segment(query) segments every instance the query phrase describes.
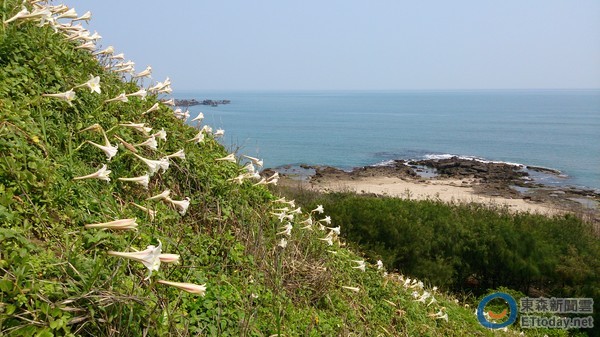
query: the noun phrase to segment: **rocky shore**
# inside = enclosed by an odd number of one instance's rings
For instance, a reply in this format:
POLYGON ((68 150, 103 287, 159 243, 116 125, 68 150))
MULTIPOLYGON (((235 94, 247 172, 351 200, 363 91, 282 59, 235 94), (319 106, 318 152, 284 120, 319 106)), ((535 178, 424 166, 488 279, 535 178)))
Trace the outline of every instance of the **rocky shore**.
MULTIPOLYGON (((433 159, 413 161, 396 160, 384 166, 372 166, 360 167, 347 171, 327 166, 311 166, 303 165, 299 168, 310 174, 305 174, 305 185, 318 189, 339 190, 343 188, 365 192, 376 193, 380 190, 384 194, 393 194, 405 187, 407 190, 414 189, 423 193, 435 193, 431 197, 447 195, 453 200, 460 196, 468 196, 473 200, 493 200, 510 203, 520 209, 553 209, 561 212, 566 211, 586 214, 596 221, 600 221, 600 194, 593 190, 568 187, 547 186, 536 182, 528 172, 532 171, 559 176, 560 172, 555 170, 530 166, 522 166, 505 163, 487 162, 456 157, 444 159, 433 159), (520 204, 531 207, 517 207, 518 199, 520 204), (416 189, 420 185, 423 189, 416 189)), ((298 178, 298 174, 289 166, 275 169, 283 176, 293 180, 298 178)))
POLYGON ((199 101, 195 99, 175 99, 175 106, 186 107, 200 105, 215 106, 215 107, 221 104, 229 104, 232 102, 229 100, 213 100, 207 99, 200 101, 199 101))

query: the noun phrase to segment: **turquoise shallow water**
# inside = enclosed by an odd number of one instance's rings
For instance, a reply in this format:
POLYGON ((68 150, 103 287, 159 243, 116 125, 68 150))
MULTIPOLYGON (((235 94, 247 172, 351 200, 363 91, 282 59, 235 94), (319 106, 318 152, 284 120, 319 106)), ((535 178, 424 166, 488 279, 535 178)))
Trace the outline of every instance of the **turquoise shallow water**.
POLYGON ((240 148, 242 153, 263 158, 266 166, 274 167, 289 164, 308 164, 329 165, 345 169, 381 163, 394 159, 409 159, 448 154, 477 157, 488 160, 512 162, 558 169, 565 174, 565 178, 547 178, 550 184, 583 186, 600 189, 600 90, 556 90, 530 91, 465 91, 341 92, 329 91, 309 92, 177 92, 175 98, 218 99, 230 99, 232 104, 215 107, 197 106, 189 107, 193 117, 200 111, 204 112, 208 125, 225 129, 224 143, 233 149, 240 148))

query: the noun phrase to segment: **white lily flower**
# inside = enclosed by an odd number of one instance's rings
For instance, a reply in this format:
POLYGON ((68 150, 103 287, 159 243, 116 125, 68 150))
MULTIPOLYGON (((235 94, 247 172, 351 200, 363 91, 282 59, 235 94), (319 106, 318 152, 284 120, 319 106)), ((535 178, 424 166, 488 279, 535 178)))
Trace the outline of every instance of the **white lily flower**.
POLYGON ((357 287, 343 286, 342 287, 342 288, 350 290, 358 293, 361 290, 357 287))
POLYGON ((190 205, 190 200, 192 200, 188 197, 186 197, 186 199, 178 201, 170 199, 168 196, 165 200, 169 202, 175 207, 179 210, 180 215, 184 216, 186 212, 190 205))
POLYGON ((284 203, 288 204, 292 207, 295 207, 295 200, 287 201, 285 197, 283 197, 279 199, 272 201, 275 203, 284 203))
POLYGON ((257 171, 252 163, 248 163, 242 168, 245 170, 250 174, 253 174, 257 171))
POLYGON ((279 213, 275 213, 271 212, 271 214, 277 216, 280 222, 282 222, 286 219, 289 221, 293 221, 294 215, 292 214, 287 214, 284 212, 279 213))
POLYGON ((260 166, 258 167, 263 167, 263 161, 264 160, 253 157, 245 155, 242 156, 248 159, 255 165, 260 166))
POLYGON ((114 55, 110 56, 110 59, 113 60, 124 60, 124 58, 125 58, 123 53, 121 53, 114 55))
POLYGON ((295 209, 290 211, 289 213, 294 214, 300 214, 302 213, 301 208, 302 207, 299 207, 295 209))
POLYGON ((146 127, 145 125, 147 124, 143 123, 124 123, 118 125, 121 126, 131 128, 144 134, 144 135, 148 135, 149 132, 153 130, 152 129, 151 127, 146 127))
POLYGON ((114 53, 114 47, 112 46, 108 46, 108 47, 102 50, 98 51, 92 54, 95 55, 110 55, 114 53))
POLYGON ((105 229, 122 230, 135 229, 138 225, 135 218, 131 219, 122 219, 108 222, 92 224, 87 224, 83 226, 86 228, 96 228, 105 229))
POLYGON ((68 35, 67 40, 70 41, 79 40, 83 40, 87 42, 92 40, 88 38, 90 34, 90 32, 89 31, 86 31, 82 32, 77 32, 73 34, 68 35))
POLYGON ((140 97, 144 101, 147 95, 147 91, 144 89, 142 88, 136 92, 125 95, 128 97, 132 97, 134 96, 136 97, 140 97))
POLYGON ((146 77, 150 76, 152 72, 152 68, 151 66, 147 66, 147 68, 141 72, 137 74, 132 76, 133 78, 137 78, 146 77))
POLYGON ((76 88, 86 86, 89 88, 91 93, 95 92, 99 94, 101 93, 100 82, 100 77, 98 76, 94 76, 90 74, 90 80, 82 84, 75 87, 76 88))
POLYGON ((119 181, 135 182, 141 185, 147 189, 148 189, 148 186, 150 178, 149 175, 146 174, 146 175, 130 178, 118 178, 119 181))
POLYGON ((114 98, 106 100, 105 99, 104 103, 114 102, 112 101, 128 102, 128 99, 125 93, 122 93, 120 94, 114 98))
POLYGON ((57 98, 66 101, 69 105, 73 104, 70 102, 74 100, 76 95, 74 91, 72 89, 62 93, 52 94, 42 94, 43 97, 48 97, 57 98))
POLYGON ((429 306, 432 304, 438 303, 434 296, 432 296, 430 302, 426 305, 429 306))
POLYGON ((89 175, 72 178, 75 180, 90 179, 98 179, 110 182, 109 173, 110 175, 111 171, 107 169, 107 165, 104 164, 98 171, 89 175))
POLYGON ((225 131, 222 129, 217 129, 215 133, 214 132, 214 137, 219 137, 224 136, 225 131))
POLYGON ((169 166, 169 162, 170 161, 161 159, 159 160, 152 160, 144 158, 134 153, 134 156, 141 160, 148 166, 149 170, 148 174, 151 176, 159 170, 162 169, 163 174, 168 168, 169 166))
POLYGON ((107 158, 108 162, 109 161, 117 154, 118 150, 118 146, 112 146, 108 140, 105 135, 105 145, 101 145, 93 142, 91 141, 86 141, 90 144, 100 149, 106 154, 107 158))
POLYGON ((189 283, 184 283, 167 281, 163 280, 159 280, 158 283, 159 283, 176 287, 189 293, 201 295, 199 296, 205 296, 206 288, 206 284, 200 285, 189 283))
MULTIPOLYGON (((376 266, 377 264, 377 269, 379 270, 383 269, 384 265, 383 267, 383 262, 381 260, 377 260, 376 266)), ((338 234, 339 236, 339 233, 338 234)))
POLYGON ((197 135, 192 138, 186 141, 189 142, 202 143, 204 140, 204 134, 201 130, 197 135))
POLYGON ((254 186, 267 185, 267 182, 265 178, 262 178, 260 181, 252 185, 254 186))
POLYGON ((331 225, 331 218, 330 216, 326 216, 324 219, 318 220, 324 222, 329 225, 331 225))
POLYGON ((72 22, 79 21, 84 21, 89 22, 90 18, 91 20, 92 13, 89 11, 88 11, 85 13, 80 17, 72 20, 72 22))
POLYGON ((148 89, 151 91, 156 92, 165 90, 165 89, 170 87, 171 83, 169 77, 167 77, 164 82, 159 82, 155 85, 148 89))
POLYGON ((243 182, 243 180, 247 178, 245 174, 241 174, 241 175, 236 176, 238 177, 228 179, 227 181, 236 182, 241 185, 243 182))
POLYGON ((144 146, 148 147, 148 148, 153 150, 157 150, 158 143, 157 142, 154 136, 150 136, 147 140, 139 144, 133 145, 139 147, 144 146))
POLYGON ((162 171, 160 172, 164 173, 169 168, 170 164, 169 159, 164 157, 159 159, 159 165, 162 171))
POLYGON ((164 101, 161 102, 164 104, 170 106, 175 106, 175 103, 173 97, 172 99, 164 101))
POLYGON ((162 129, 154 134, 152 135, 155 136, 157 138, 162 140, 165 141, 167 140, 167 134, 163 127, 162 129))
POLYGON ((353 262, 357 263, 357 266, 352 267, 352 268, 361 270, 361 271, 365 272, 366 270, 366 264, 364 260, 353 260, 353 262))
POLYGON ((96 123, 94 123, 88 127, 83 129, 78 132, 79 133, 87 131, 102 131, 103 129, 100 124, 96 123))
POLYGON ((171 87, 170 86, 167 86, 155 92, 158 94, 164 93, 167 94, 171 94, 173 91, 171 87))
POLYGON ((282 227, 283 231, 276 233, 276 235, 282 235, 291 236, 291 231, 293 227, 291 224, 291 223, 288 222, 285 226, 282 227))
POLYGON ((180 150, 172 154, 166 156, 166 158, 174 158, 185 159, 185 154, 183 149, 180 150))
POLYGON ((9 22, 15 21, 19 19, 24 18, 28 15, 30 14, 30 13, 27 8, 23 6, 21 10, 16 14, 12 17, 3 22, 5 23, 3 24, 11 23, 9 22))
POLYGON ((167 189, 165 190, 159 194, 148 198, 145 200, 168 200, 171 192, 169 191, 171 190, 167 189))
POLYGON ((182 109, 177 108, 174 112, 175 117, 179 119, 186 120, 190 117, 189 109, 182 113, 181 110, 182 109))
POLYGON ((330 234, 329 234, 324 238, 320 238, 318 239, 324 241, 330 246, 334 245, 333 244, 333 237, 330 232, 330 234))
POLYGON ((442 307, 439 312, 438 312, 435 314, 429 314, 429 317, 431 317, 435 319, 442 319, 448 322, 448 314, 443 312, 445 309, 445 307, 442 307))
POLYGON ((286 248, 288 243, 288 241, 284 238, 282 238, 278 244, 278 246, 282 248, 286 248))
POLYGON ((23 16, 22 17, 22 18, 31 19, 40 19, 40 27, 48 21, 52 21, 55 19, 53 18, 52 17, 52 12, 48 9, 44 7, 40 8, 37 8, 32 12, 23 16))
POLYGON ((312 210, 311 213, 318 212, 320 214, 322 214, 324 211, 323 205, 318 205, 316 209, 312 210))
POLYGON ((176 254, 168 254, 164 253, 166 254, 161 254, 160 253, 159 258, 162 263, 175 263, 179 261, 180 257, 180 255, 176 254))
POLYGON ((432 295, 428 292, 426 291, 415 301, 418 302, 425 303, 425 301, 432 295))
POLYGON ((413 284, 409 287, 415 289, 413 288, 423 289, 424 287, 424 285, 422 281, 418 281, 418 283, 416 279, 414 279, 413 282, 413 284))
POLYGON ((334 227, 332 228, 328 227, 328 229, 332 232, 337 235, 341 235, 340 234, 341 229, 340 226, 336 227, 334 227))
POLYGON ((144 115, 151 112, 159 110, 159 104, 157 103, 156 102, 153 106, 143 113, 141 114, 144 115))
POLYGON ((124 67, 112 70, 115 73, 131 73, 135 70, 133 66, 127 66, 125 67, 124 67))
POLYGON ((62 4, 58 4, 60 5, 52 6, 47 6, 47 7, 52 13, 56 14, 60 14, 65 12, 69 10, 69 9, 66 5, 62 4))
POLYGON ((78 17, 78 15, 73 7, 65 12, 57 16, 55 19, 74 19, 78 17))
POLYGON ((191 120, 192 122, 196 121, 201 122, 204 118, 204 114, 202 112, 198 112, 200 113, 195 118, 191 120))
POLYGON ((215 159, 217 161, 226 161, 234 163, 236 163, 237 160, 236 159, 234 153, 232 153, 224 157, 215 159))
POLYGON ((78 46, 74 47, 74 49, 85 49, 89 51, 92 51, 96 49, 96 46, 94 42, 92 41, 88 41, 78 46))
POLYGON ((68 23, 70 24, 60 26, 64 29, 64 30, 72 32, 82 32, 87 30, 82 26, 81 22, 80 24, 74 25, 72 23, 68 23))
POLYGON ((152 222, 155 218, 157 213, 158 212, 137 204, 135 203, 131 203, 135 206, 146 213, 149 217, 152 222))
POLYGON ((126 62, 123 62, 117 63, 113 66, 116 68, 120 68, 129 67, 133 68, 135 66, 135 62, 134 62, 130 60, 126 62))
POLYGON ((149 273, 145 280, 149 279, 153 271, 158 271, 161 262, 159 257, 162 252, 162 244, 159 240, 159 245, 155 247, 154 245, 149 245, 146 250, 137 252, 121 252, 109 251, 108 255, 121 257, 134 260, 142 263, 149 271, 149 273))
POLYGON ((213 132, 213 131, 212 127, 208 126, 209 125, 204 125, 201 130, 202 131, 206 134, 212 134, 213 132))
POLYGON ((89 41, 95 41, 103 38, 102 37, 102 36, 97 33, 97 31, 94 31, 94 33, 86 39, 89 41))
POLYGON ((299 223, 304 223, 307 225, 305 226, 300 228, 303 229, 312 230, 313 221, 309 214, 309 217, 305 220, 299 223))

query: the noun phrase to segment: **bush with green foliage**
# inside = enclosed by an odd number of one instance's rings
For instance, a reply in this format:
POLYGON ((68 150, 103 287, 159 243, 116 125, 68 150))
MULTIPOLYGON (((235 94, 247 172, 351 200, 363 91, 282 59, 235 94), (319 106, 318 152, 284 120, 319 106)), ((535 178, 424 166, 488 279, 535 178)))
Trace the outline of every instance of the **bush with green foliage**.
MULTIPOLYGON (((504 209, 491 208, 478 204, 449 204, 435 200, 420 201, 346 193, 323 194, 294 188, 280 191, 308 206, 322 204, 344 229, 343 236, 349 242, 366 253, 373 261, 380 259, 390 268, 428 281, 455 293, 465 293, 480 296, 500 287, 515 289, 535 297, 543 296, 600 298, 600 241, 592 225, 571 214, 567 214, 550 217, 538 214, 522 213, 512 213, 504 209)), ((596 302, 594 313, 597 321, 600 308, 596 302)))

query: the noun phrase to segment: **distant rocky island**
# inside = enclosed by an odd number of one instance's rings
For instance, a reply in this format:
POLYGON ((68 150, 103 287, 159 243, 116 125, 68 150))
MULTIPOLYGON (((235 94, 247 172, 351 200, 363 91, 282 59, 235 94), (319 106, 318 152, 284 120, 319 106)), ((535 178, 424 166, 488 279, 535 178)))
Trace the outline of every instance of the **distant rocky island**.
POLYGON ((215 107, 221 104, 229 104, 232 102, 229 100, 216 100, 206 99, 201 101, 194 99, 175 99, 175 105, 178 106, 184 106, 186 107, 198 105, 204 105, 213 106, 215 107))

